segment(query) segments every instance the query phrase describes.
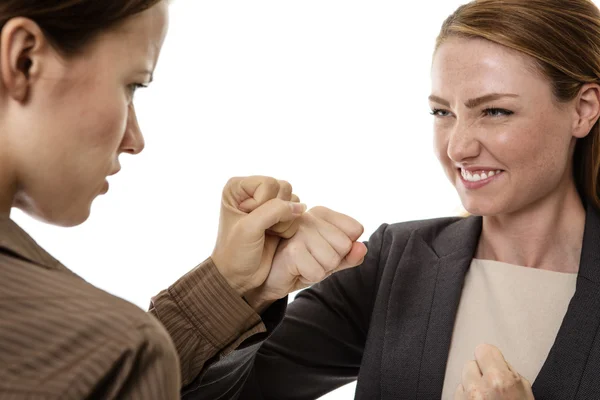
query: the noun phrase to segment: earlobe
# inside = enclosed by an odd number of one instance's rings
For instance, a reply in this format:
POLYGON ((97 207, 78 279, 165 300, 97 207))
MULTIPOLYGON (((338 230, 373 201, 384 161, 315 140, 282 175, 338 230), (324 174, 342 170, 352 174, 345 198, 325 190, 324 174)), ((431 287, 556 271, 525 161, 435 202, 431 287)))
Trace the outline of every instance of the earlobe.
POLYGON ((600 117, 600 86, 597 84, 585 84, 580 90, 576 106, 577 118, 573 135, 578 138, 586 137, 600 117))
POLYGON ((0 65, 2 84, 7 96, 19 102, 25 102, 28 97, 32 80, 39 72, 40 68, 38 56, 38 52, 43 44, 45 38, 39 26, 33 21, 26 18, 19 17, 9 20, 4 26, 0 35, 0 65))

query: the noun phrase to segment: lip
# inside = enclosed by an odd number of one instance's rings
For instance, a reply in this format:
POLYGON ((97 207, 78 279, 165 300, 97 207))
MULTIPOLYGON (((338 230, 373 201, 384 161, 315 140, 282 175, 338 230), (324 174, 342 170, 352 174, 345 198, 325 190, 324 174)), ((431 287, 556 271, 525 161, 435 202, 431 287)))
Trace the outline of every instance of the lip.
POLYGON ((502 170, 502 168, 498 168, 486 166, 478 165, 465 166, 456 164, 455 167, 456 168, 460 170, 461 169, 471 172, 478 171, 491 171, 502 170))
POLYGON ((120 166, 119 168, 109 174, 108 176, 111 176, 116 174, 121 170, 120 166))
MULTIPOLYGON (((503 175, 505 171, 503 170, 499 173, 480 181, 474 182, 468 181, 464 179, 461 173, 461 168, 457 169, 457 173, 462 183, 467 189, 474 190, 481 188, 495 181, 495 180, 503 175)), ((465 170, 470 171, 493 170, 488 168, 474 167, 469 168, 464 168, 465 170)))

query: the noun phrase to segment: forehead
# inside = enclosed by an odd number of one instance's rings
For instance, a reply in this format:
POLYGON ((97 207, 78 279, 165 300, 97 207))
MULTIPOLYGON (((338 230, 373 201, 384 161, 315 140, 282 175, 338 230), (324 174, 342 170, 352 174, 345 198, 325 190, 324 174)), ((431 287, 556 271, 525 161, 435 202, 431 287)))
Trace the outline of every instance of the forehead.
POLYGON ((105 50, 112 52, 116 57, 117 53, 122 59, 129 59, 132 61, 143 62, 148 69, 153 70, 156 63, 168 29, 168 3, 164 0, 147 10, 128 18, 120 24, 106 33, 102 46, 109 48, 105 50))
POLYGON ((432 91, 437 94, 454 93, 463 93, 467 95, 478 95, 482 92, 515 92, 519 89, 531 89, 539 85, 547 86, 547 82, 541 74, 537 71, 534 59, 520 52, 484 39, 452 37, 443 43, 434 54, 431 73, 432 91))

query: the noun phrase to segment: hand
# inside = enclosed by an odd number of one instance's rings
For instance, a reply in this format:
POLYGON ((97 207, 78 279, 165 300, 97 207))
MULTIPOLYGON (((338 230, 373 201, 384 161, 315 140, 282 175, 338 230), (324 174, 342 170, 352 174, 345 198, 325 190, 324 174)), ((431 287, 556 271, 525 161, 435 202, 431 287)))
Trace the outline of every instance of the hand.
POLYGON ((347 216, 323 207, 314 207, 298 219, 298 229, 295 235, 289 239, 282 241, 277 249, 269 275, 261 286, 246 293, 245 298, 252 307, 259 312, 275 300, 282 298, 291 292, 299 290, 324 279, 335 272, 362 264, 367 251, 366 245, 356 242, 363 232, 363 226, 355 220, 347 216))
POLYGON ((458 387, 455 393, 455 400, 471 399, 490 400, 530 400, 534 399, 530 383, 518 373, 507 363, 499 349, 494 346, 486 344, 480 344, 475 350, 475 354, 476 360, 469 361, 465 365, 462 372, 462 382, 458 387))
POLYGON ((292 194, 292 186, 287 182, 263 176, 246 177, 230 179, 224 188, 222 197, 219 230, 216 244, 211 257, 217 268, 232 288, 241 295, 263 283, 270 271, 273 258, 281 237, 289 238, 298 230, 296 220, 306 209, 306 205, 298 203, 298 197, 292 194), (273 235, 266 235, 266 230, 273 235))

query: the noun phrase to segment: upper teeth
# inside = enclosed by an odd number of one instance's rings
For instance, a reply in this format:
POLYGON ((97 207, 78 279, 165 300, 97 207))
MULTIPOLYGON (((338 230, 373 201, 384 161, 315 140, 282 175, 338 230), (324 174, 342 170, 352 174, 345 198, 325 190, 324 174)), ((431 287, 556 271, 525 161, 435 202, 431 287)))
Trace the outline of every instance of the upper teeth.
POLYGON ((467 181, 476 182, 478 181, 487 179, 502 172, 502 170, 490 171, 489 170, 486 174, 486 171, 477 171, 477 173, 472 173, 472 172, 461 169, 461 174, 463 178, 467 181))

